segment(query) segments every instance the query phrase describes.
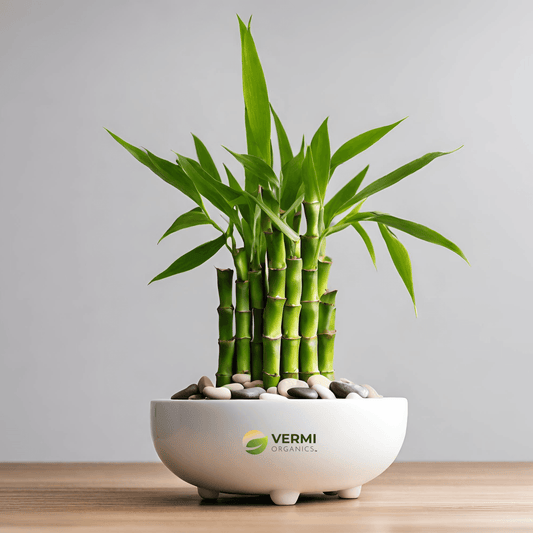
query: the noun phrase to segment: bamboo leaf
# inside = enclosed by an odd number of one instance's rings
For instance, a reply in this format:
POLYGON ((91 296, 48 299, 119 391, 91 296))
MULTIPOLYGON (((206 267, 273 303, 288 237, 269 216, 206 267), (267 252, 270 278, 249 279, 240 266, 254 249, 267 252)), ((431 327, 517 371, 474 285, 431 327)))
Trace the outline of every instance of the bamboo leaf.
POLYGON ((288 209, 283 212, 282 218, 283 220, 287 220, 290 215, 298 209, 304 200, 306 195, 302 192, 288 209))
POLYGON ((257 179, 260 185, 266 188, 275 187, 279 187, 279 180, 272 168, 263 160, 257 156, 244 154, 238 154, 224 147, 231 154, 243 165, 245 169, 251 172, 257 179))
POLYGON ((370 130, 353 138, 345 143, 336 151, 331 159, 331 166, 330 175, 332 175, 335 169, 339 166, 367 149, 378 141, 405 119, 405 118, 390 125, 370 130))
POLYGON ((192 134, 199 163, 213 178, 220 182, 222 181, 220 175, 212 158, 209 152, 201 140, 193 134, 192 134))
POLYGON ((368 166, 351 180, 330 200, 325 204, 324 213, 325 227, 329 226, 334 218, 348 209, 356 203, 352 201, 368 170, 369 166, 368 166))
POLYGON ((379 228, 393 262, 411 297, 414 307, 415 313, 417 316, 417 311, 413 283, 411 262, 406 248, 405 247, 385 224, 378 223, 379 228))
POLYGON ((273 225, 283 233, 291 240, 295 242, 299 241, 299 235, 291 228, 269 207, 265 203, 261 198, 262 197, 252 195, 245 191, 244 194, 245 195, 253 200, 270 219, 273 225))
POLYGON ((194 201, 197 205, 202 206, 202 201, 194 185, 181 169, 174 164, 158 157, 151 153, 138 148, 128 143, 110 131, 106 130, 110 135, 139 161, 153 172, 164 181, 179 190, 194 201))
POLYGON ((204 197, 223 213, 227 215, 236 226, 240 228, 240 221, 237 213, 229 202, 240 199, 242 195, 238 192, 211 177, 197 162, 181 155, 177 154, 179 162, 184 171, 194 183, 200 193, 204 197))
POLYGON ((235 191, 242 193, 243 190, 239 183, 225 164, 222 166, 224 166, 228 180, 229 186, 235 191))
POLYGON ((288 162, 282 169, 283 181, 282 179, 281 198, 280 205, 282 209, 286 209, 291 205, 297 197, 299 189, 302 184, 302 167, 304 159, 304 152, 302 148, 299 153, 288 162))
POLYGON ((424 167, 430 163, 435 159, 442 156, 450 154, 461 148, 448 152, 437 152, 429 153, 399 168, 385 176, 373 182, 357 194, 354 199, 357 202, 391 186, 424 167))
POLYGON ((363 240, 371 258, 375 268, 377 269, 375 253, 372 241, 360 223, 354 222, 352 226, 359 234, 363 240))
POLYGON ((468 263, 468 260, 458 246, 437 232, 423 225, 386 214, 374 213, 374 215, 368 219, 402 231, 422 240, 444 247, 457 254, 468 263))
POLYGON ((293 155, 289 140, 285 130, 278 116, 272 106, 270 107, 275 124, 277 134, 279 150, 280 154, 281 168, 283 168, 287 163, 293 159, 293 155))
POLYGON ((330 176, 330 161, 331 157, 329 136, 327 123, 328 121, 327 117, 314 135, 310 146, 312 153, 314 165, 317 177, 318 187, 321 199, 324 199, 326 190, 330 176))
POLYGON ((204 263, 213 256, 225 245, 227 235, 223 234, 216 239, 203 244, 185 254, 169 266, 167 269, 151 280, 149 284, 155 281, 159 280, 181 273, 194 269, 204 263))
POLYGON ((242 65, 243 92, 246 111, 251 132, 254 140, 259 150, 259 154, 266 162, 270 163, 270 145, 271 121, 267 87, 263 71, 253 38, 250 31, 239 17, 239 22, 241 37, 242 65))
POLYGON ((171 226, 160 239, 158 242, 158 244, 166 237, 182 229, 211 223, 210 219, 204 213, 201 208, 197 207, 186 213, 177 218, 171 226))
POLYGON ((302 167, 302 178, 305 189, 305 200, 310 203, 319 201, 322 202, 318 180, 314 163, 312 150, 308 147, 302 167))

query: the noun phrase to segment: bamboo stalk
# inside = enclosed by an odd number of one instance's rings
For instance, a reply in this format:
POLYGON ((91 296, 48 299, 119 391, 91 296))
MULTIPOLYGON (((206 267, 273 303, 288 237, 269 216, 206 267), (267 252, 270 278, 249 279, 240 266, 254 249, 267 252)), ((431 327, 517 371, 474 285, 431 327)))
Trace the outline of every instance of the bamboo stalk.
POLYGON ((219 387, 231 382, 233 370, 233 364, 235 345, 235 340, 233 334, 233 314, 234 310, 233 303, 233 270, 229 269, 217 269, 217 282, 219 297, 219 306, 217 310, 219 317, 219 360, 218 369, 216 375, 216 385, 219 387))
POLYGON ((300 344, 299 321, 301 311, 302 277, 302 259, 298 257, 287 258, 286 293, 287 299, 283 313, 282 335, 281 350, 281 378, 299 378, 299 348, 300 344))
POLYGON ((263 319, 263 381, 265 388, 275 386, 279 383, 281 366, 281 346, 283 311, 286 300, 286 274, 287 268, 284 236, 279 230, 271 227, 265 227, 264 235, 266 239, 268 263, 268 294, 263 319))
POLYGON ((235 372, 239 374, 250 374, 251 370, 251 336, 252 314, 250 307, 250 285, 248 277, 248 260, 244 248, 240 248, 235 250, 233 254, 237 277, 236 284, 236 305, 235 322, 236 326, 235 347, 235 372))
POLYGON ((260 265, 258 270, 250 270, 249 274, 250 288, 250 299, 253 317, 253 337, 251 343, 251 377, 252 381, 262 379, 263 363, 263 322, 264 300, 264 290, 263 273, 260 265))
POLYGON ((306 381, 310 376, 319 373, 318 360, 318 344, 317 340, 319 311, 318 276, 319 223, 321 207, 319 201, 303 202, 307 225, 306 234, 302 236, 301 242, 302 264, 302 286, 300 324, 300 333, 301 337, 300 348, 299 374, 301 379, 306 381))
POLYGON ((337 291, 327 291, 321 296, 318 333, 318 344, 319 366, 320 373, 330 379, 334 379, 334 371, 333 367, 334 355, 334 345, 336 333, 335 326, 335 317, 336 313, 335 302, 337 291))

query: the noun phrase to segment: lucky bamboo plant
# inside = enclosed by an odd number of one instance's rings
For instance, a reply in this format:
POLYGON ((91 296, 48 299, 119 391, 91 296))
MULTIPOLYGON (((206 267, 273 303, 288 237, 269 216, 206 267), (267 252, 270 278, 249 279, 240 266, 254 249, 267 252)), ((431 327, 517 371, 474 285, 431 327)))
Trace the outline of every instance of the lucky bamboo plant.
POLYGON ((361 223, 372 222, 377 224, 393 262, 410 295, 416 309, 409 253, 390 228, 399 230, 418 238, 447 248, 467 260, 459 248, 437 232, 419 224, 375 211, 363 211, 362 206, 369 197, 391 186, 449 152, 430 152, 361 188, 369 167, 363 169, 328 200, 328 186, 336 169, 370 147, 404 120, 353 137, 331 154, 327 118, 320 126, 308 145, 303 138, 295 156, 283 125, 270 103, 265 78, 250 29, 239 17, 242 58, 242 72, 247 153, 242 154, 226 149, 244 168, 244 187, 224 164, 225 179, 223 179, 208 150, 199 138, 193 135, 196 159, 176 153, 175 161, 164 160, 147 150, 136 148, 109 131, 115 139, 152 172, 191 199, 195 208, 176 219, 161 239, 186 228, 210 224, 220 236, 184 254, 149 283, 197 268, 225 246, 231 254, 235 271, 235 295, 233 291, 233 269, 216 269, 219 298, 219 358, 216 386, 229 384, 233 374, 251 374, 251 380, 262 380, 265 388, 275 386, 283 378, 308 379, 311 375, 321 373, 332 380, 335 336, 336 292, 328 289, 328 276, 333 262, 326 252, 327 236, 352 227, 362 239, 375 266, 376 262, 372 241, 361 223), (272 118, 276 128, 280 171, 275 172, 271 132, 272 118), (225 222, 221 228, 219 218, 210 216, 205 202, 209 202, 222 216, 225 222), (305 233, 299 234, 302 211, 305 218, 305 233))

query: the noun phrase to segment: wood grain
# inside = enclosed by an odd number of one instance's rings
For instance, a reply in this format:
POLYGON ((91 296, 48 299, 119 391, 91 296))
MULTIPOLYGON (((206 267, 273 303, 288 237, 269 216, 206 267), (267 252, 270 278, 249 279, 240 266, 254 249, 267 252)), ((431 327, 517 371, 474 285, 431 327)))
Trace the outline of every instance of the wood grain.
POLYGON ((330 531, 367 533, 445 533, 496 533, 533 532, 533 463, 395 463, 386 473, 364 487, 359 500, 343 500, 318 494, 301 496, 297 505, 290 507, 275 507, 267 496, 224 496, 215 503, 202 502, 193 487, 181 481, 158 463, 126 464, 64 463, 60 464, 9 463, 0 465, 0 529, 1 533, 22 532, 141 532, 203 533, 208 532, 298 533, 330 531))

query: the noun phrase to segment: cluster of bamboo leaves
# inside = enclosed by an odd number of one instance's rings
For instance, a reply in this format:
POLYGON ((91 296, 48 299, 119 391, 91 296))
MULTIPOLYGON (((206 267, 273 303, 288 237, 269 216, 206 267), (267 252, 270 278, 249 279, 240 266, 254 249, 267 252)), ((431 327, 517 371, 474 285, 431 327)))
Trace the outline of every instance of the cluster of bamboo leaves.
POLYGON ((240 183, 225 164, 223 176, 202 141, 193 135, 196 159, 177 153, 174 161, 164 159, 147 150, 135 147, 113 134, 108 132, 141 163, 192 201, 194 208, 178 217, 160 239, 165 238, 183 229, 201 225, 210 225, 220 235, 184 254, 151 281, 156 281, 196 268, 225 247, 231 252, 236 272, 235 334, 233 328, 232 269, 218 270, 220 345, 218 384, 225 384, 233 372, 251 372, 255 379, 263 379, 266 385, 275 385, 281 377, 306 377, 317 372, 333 377, 334 302, 336 292, 326 290, 331 259, 326 254, 326 237, 349 228, 354 229, 362 239, 375 266, 376 261, 373 243, 362 224, 369 222, 376 223, 394 264, 410 295, 416 310, 411 264, 408 252, 392 230, 398 230, 450 250, 466 260, 461 250, 453 243, 435 231, 417 223, 375 211, 361 209, 368 198, 393 185, 449 152, 431 152, 362 187, 369 168, 363 168, 334 195, 328 199, 328 186, 337 168, 363 152, 400 124, 403 120, 356 135, 331 154, 327 118, 320 126, 308 145, 303 138, 297 150, 293 149, 281 121, 270 104, 265 78, 250 28, 239 19, 241 41, 244 112, 247 147, 246 153, 229 152, 244 169, 244 185, 240 183), (280 171, 275 173, 271 129, 272 120, 276 129, 280 171), (205 205, 210 203, 223 217, 212 216, 205 205), (300 236, 302 210, 306 220, 306 233, 300 236), (327 361, 318 353, 321 348, 327 353, 327 361))

